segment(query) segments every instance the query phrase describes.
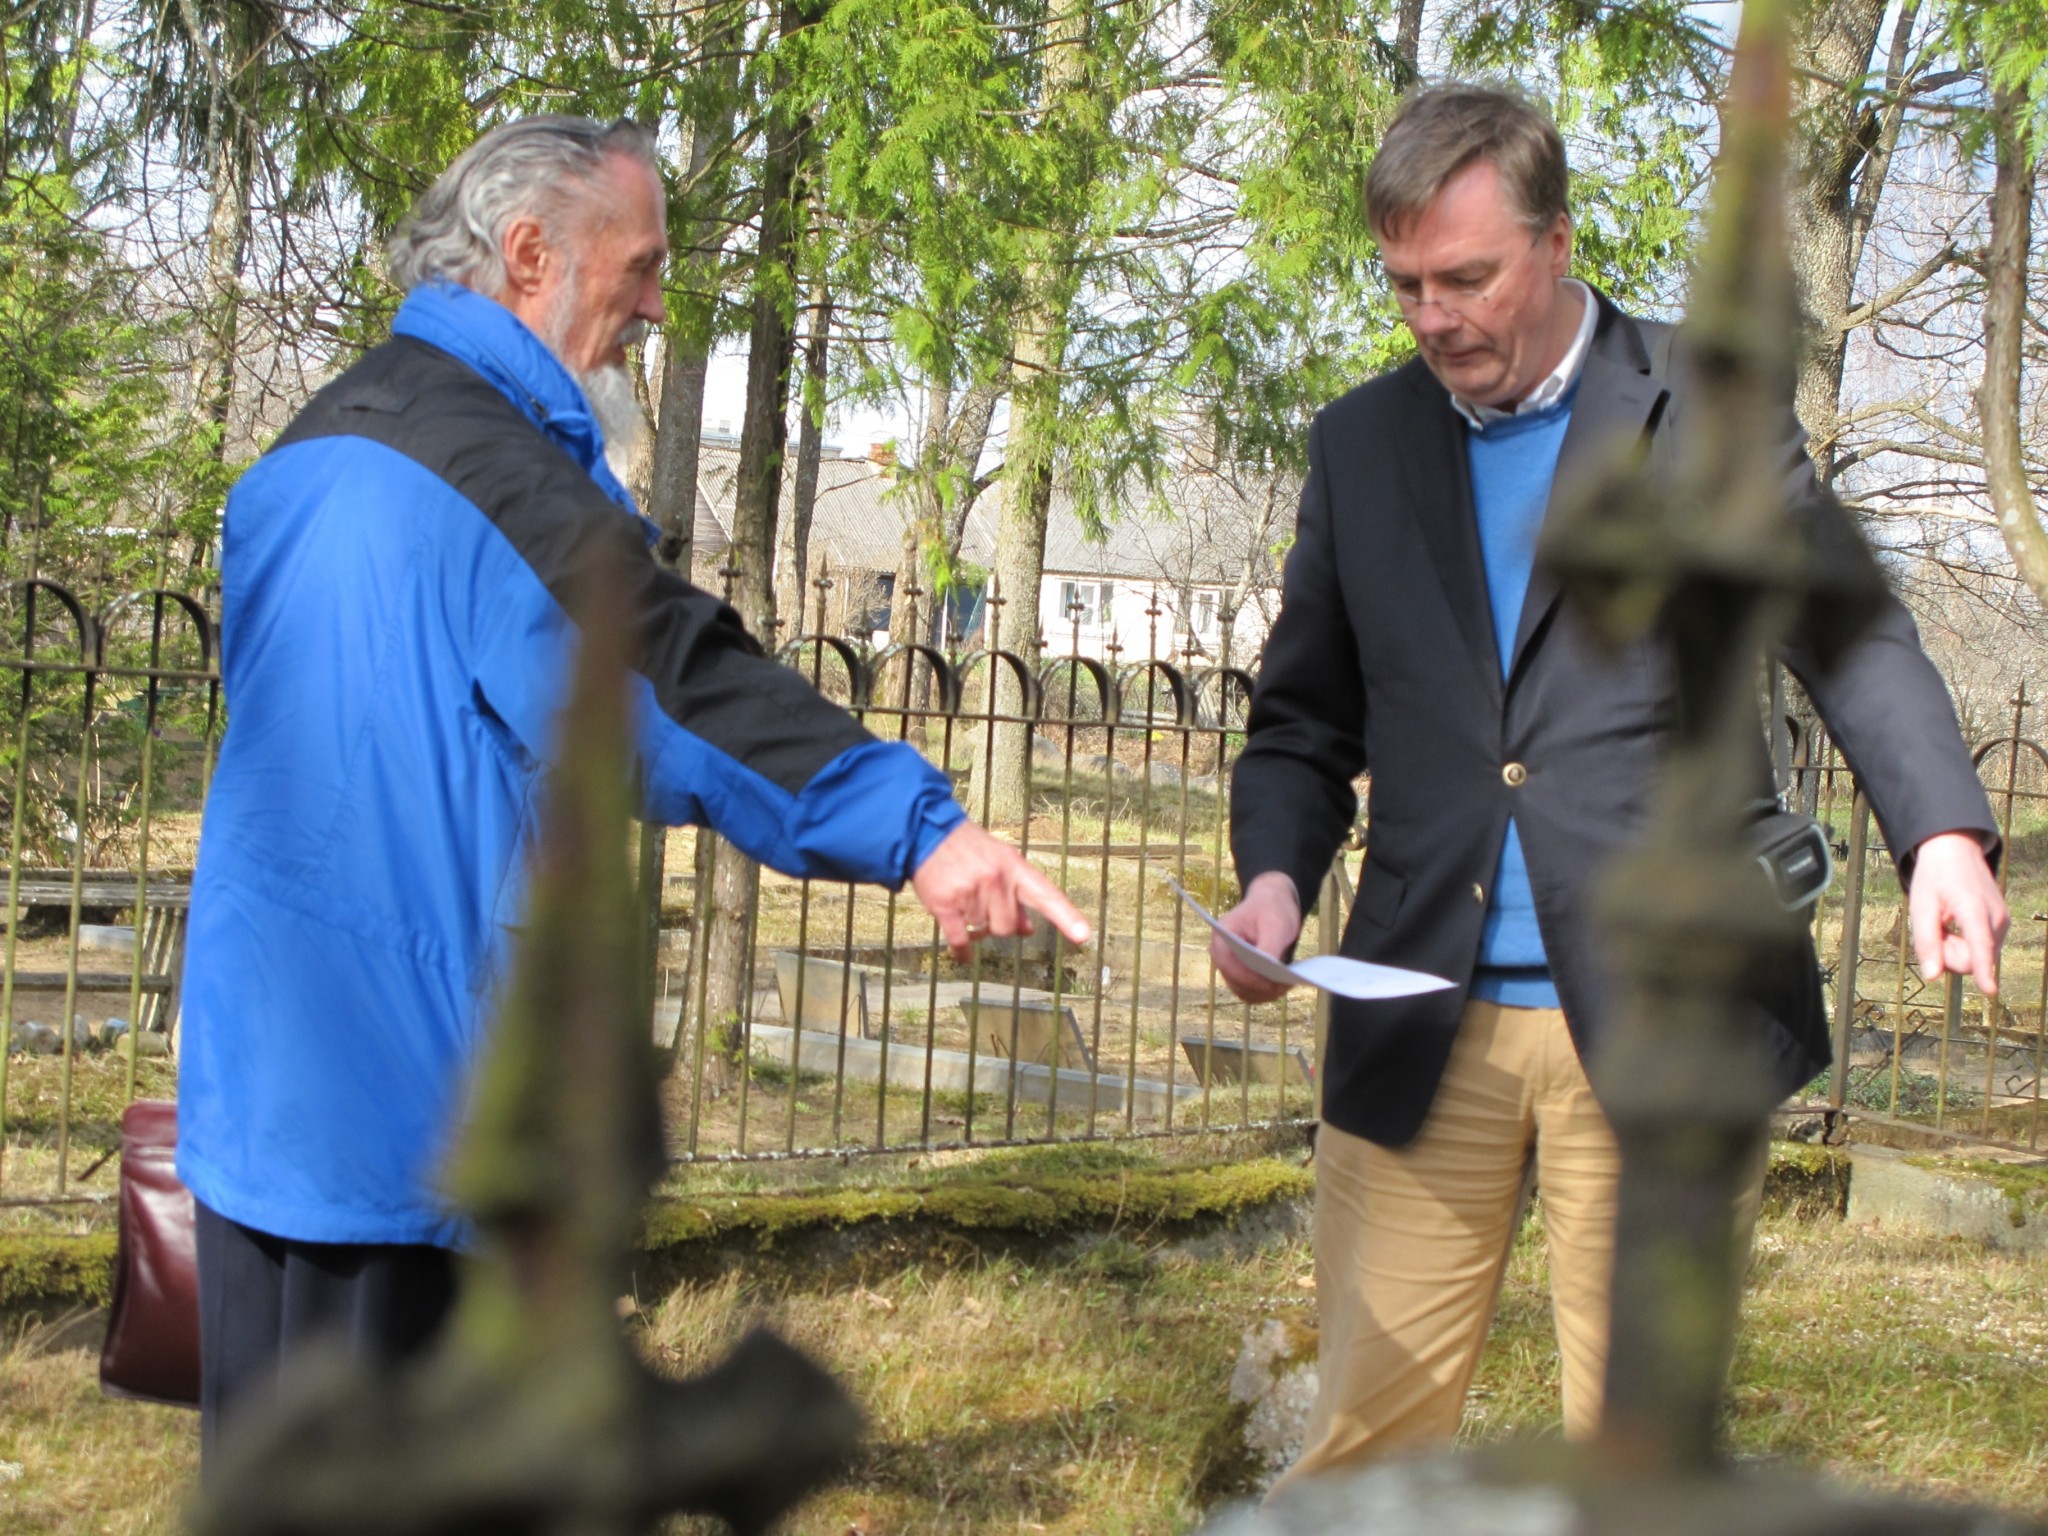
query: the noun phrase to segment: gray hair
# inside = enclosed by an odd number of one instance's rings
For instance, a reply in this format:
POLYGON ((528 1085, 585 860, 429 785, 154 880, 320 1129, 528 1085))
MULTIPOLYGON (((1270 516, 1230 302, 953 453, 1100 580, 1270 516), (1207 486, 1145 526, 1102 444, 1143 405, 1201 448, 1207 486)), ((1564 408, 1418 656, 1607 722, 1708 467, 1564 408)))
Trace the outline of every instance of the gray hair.
POLYGON ((447 167, 400 224, 388 247, 391 276, 406 291, 436 279, 447 279, 491 294, 501 290, 506 280, 501 245, 505 229, 518 217, 538 217, 552 237, 561 216, 600 176, 608 156, 624 155, 658 170, 652 133, 626 118, 605 124, 586 118, 545 113, 506 123, 483 135, 447 167))
POLYGON ((1368 223, 1375 232, 1396 232, 1423 213, 1452 176, 1477 159, 1494 164, 1516 215, 1538 232, 1547 229, 1568 210, 1569 177, 1562 138, 1548 114, 1518 89, 1508 85, 1450 83, 1419 89, 1406 100, 1387 129, 1367 174, 1365 196, 1368 223))

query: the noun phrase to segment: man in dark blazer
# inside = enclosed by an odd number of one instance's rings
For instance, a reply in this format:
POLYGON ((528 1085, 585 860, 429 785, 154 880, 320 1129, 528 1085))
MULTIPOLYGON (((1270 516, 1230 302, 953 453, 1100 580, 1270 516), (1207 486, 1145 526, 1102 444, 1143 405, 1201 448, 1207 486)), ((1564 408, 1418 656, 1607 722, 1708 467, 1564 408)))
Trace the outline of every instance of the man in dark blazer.
MULTIPOLYGON (((1654 465, 1683 431, 1690 395, 1669 327, 1633 319, 1569 274, 1572 236, 1563 145, 1549 119, 1515 93, 1453 84, 1418 92, 1389 127, 1367 181, 1367 212, 1419 356, 1323 409, 1313 426, 1298 528, 1232 788, 1232 843, 1245 898, 1224 923, 1268 953, 1286 953, 1356 811, 1353 781, 1370 769, 1368 848, 1342 953, 1451 977, 1457 989, 1397 1002, 1334 1002, 1322 1072, 1316 1234, 1321 1366, 1319 1397, 1294 1479, 1453 1435, 1531 1177, 1543 1189, 1568 1434, 1598 1425, 1619 1155, 1582 1065, 1611 1027, 1612 996, 1590 910, 1599 874, 1643 826, 1673 703, 1666 655, 1655 640, 1607 656, 1582 632, 1533 556, 1553 487, 1646 436, 1654 465)), ((1785 652, 1868 794, 1910 887, 1911 926, 1924 973, 1967 972, 1989 993, 2007 917, 1989 866, 1996 831, 1946 692, 1895 601, 1830 671, 1795 642, 1785 652)), ((1799 966, 1757 981, 1756 1024, 1789 1092, 1826 1065, 1830 1049, 1811 950, 1799 966)), ((1820 496, 1788 403, 1781 454, 1797 501, 1820 496)), ((1263 1002, 1281 990, 1245 969, 1217 942, 1215 962, 1239 997, 1263 1002)), ((1760 722, 1755 770, 1760 796, 1770 791, 1760 722)))

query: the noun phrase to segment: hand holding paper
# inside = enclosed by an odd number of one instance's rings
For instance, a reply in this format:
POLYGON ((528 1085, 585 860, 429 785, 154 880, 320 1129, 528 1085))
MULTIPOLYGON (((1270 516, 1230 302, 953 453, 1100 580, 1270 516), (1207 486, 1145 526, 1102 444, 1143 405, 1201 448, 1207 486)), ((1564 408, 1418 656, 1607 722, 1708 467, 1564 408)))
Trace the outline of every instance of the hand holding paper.
POLYGON ((1398 998, 1449 989, 1454 983, 1425 973, 1329 955, 1310 956, 1290 964, 1255 947, 1233 933, 1168 876, 1167 883, 1194 914, 1207 924, 1245 967, 1261 977, 1283 986, 1306 984, 1348 998, 1367 1000, 1398 998))

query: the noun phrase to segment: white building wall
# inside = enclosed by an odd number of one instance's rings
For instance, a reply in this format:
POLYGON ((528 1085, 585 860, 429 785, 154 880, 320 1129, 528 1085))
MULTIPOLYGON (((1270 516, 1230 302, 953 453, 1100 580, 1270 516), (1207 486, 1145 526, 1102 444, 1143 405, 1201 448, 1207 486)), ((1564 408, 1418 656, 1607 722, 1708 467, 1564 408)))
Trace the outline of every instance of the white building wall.
MULTIPOLYGON (((1116 659, 1124 664, 1147 659, 1165 659, 1185 666, 1190 640, 1196 648, 1193 667, 1215 666, 1224 661, 1221 611, 1230 594, 1220 586, 1196 587, 1191 594, 1191 613, 1180 612, 1182 594, 1173 588, 1114 576, 1048 572, 1042 580, 1039 613, 1048 656, 1077 654, 1107 661, 1114 641, 1116 659), (1079 623, 1068 605, 1077 599, 1080 606, 1079 623)), ((1230 664, 1253 668, 1269 628, 1269 613, 1277 611, 1278 592, 1255 593, 1238 611, 1230 635, 1230 664)))

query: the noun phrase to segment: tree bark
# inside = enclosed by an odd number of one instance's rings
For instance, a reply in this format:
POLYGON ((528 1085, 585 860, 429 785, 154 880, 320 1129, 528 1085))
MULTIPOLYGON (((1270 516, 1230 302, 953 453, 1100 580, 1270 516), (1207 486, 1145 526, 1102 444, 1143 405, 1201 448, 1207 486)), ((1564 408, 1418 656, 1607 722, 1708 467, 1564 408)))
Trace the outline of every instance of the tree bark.
POLYGON ((210 56, 210 111, 207 148, 207 169, 210 203, 206 237, 198 344, 192 370, 195 410, 211 432, 210 454, 217 463, 226 459, 233 402, 243 274, 251 235, 254 182, 259 150, 258 109, 274 21, 268 6, 249 0, 238 0, 224 8, 217 49, 212 48, 190 7, 183 11, 194 49, 210 56))
POLYGON ((1424 0, 1398 0, 1395 55, 1404 69, 1403 86, 1412 84, 1420 80, 1420 45, 1424 5, 1424 0))
POLYGON ((940 525, 943 499, 941 481, 950 460, 947 452, 952 427, 953 391, 950 377, 931 381, 925 424, 915 463, 908 467, 915 493, 905 523, 890 595, 890 632, 892 644, 921 641, 930 630, 929 617, 937 604, 936 583, 929 574, 925 547, 940 525))
MULTIPOLYGON (((715 335, 711 312, 717 300, 717 272, 723 249, 725 222, 714 216, 719 198, 704 194, 704 183, 715 159, 732 143, 737 107, 731 105, 690 126, 685 195, 704 197, 714 208, 686 226, 681 279, 686 315, 667 338, 647 507, 649 517, 662 529, 661 557, 688 578, 695 557, 694 534, 706 375, 715 335)), ((740 65, 736 8, 714 27, 705 47, 722 73, 720 101, 734 102, 740 65)))
POLYGON ((806 596, 809 571, 808 552, 821 468, 832 300, 823 282, 814 285, 810 323, 805 343, 805 389, 799 417, 799 434, 788 523, 783 531, 777 563, 777 607, 788 619, 786 641, 805 631, 806 596))
MULTIPOLYGON (((1861 247, 1855 225, 1860 177, 1869 175, 1882 134, 1896 135, 1899 121, 1867 106, 1863 92, 1887 9, 1886 0, 1809 0, 1796 11, 1792 44, 1797 112, 1804 140, 1788 203, 1789 241, 1805 338, 1797 375, 1796 404, 1822 482, 1831 482, 1839 454, 1839 402, 1847 340, 1841 321, 1849 312, 1861 247)), ((1901 68, 1919 0, 1906 0, 1895 33, 1894 56, 1901 68)))
POLYGON ((1006 367, 994 378, 972 388, 956 413, 950 435, 950 450, 956 488, 943 531, 943 551, 949 576, 957 570, 967 522, 982 490, 978 467, 991 430, 995 407, 1010 388, 1010 370, 1006 367))
POLYGON ((1987 488, 2004 540, 2024 581, 2040 602, 2048 603, 2048 533, 2040 520, 2026 466, 2021 425, 2021 396, 2032 208, 2039 167, 2027 142, 2028 98, 2023 89, 1999 87, 1994 90, 1995 181, 1989 208, 1990 240, 1987 254, 1984 335, 1985 364, 1977 399, 1983 436, 1987 488))
MULTIPOLYGON (((1063 376, 1069 309, 1076 291, 1075 239, 1071 229, 1047 228, 1038 232, 1023 274, 1025 298, 1011 329, 1015 372, 992 594, 1003 599, 993 624, 998 647, 1017 655, 1033 674, 1039 667, 1039 601, 1053 484, 1054 460, 1061 429, 1063 376)), ((1106 103, 1088 101, 1089 8, 1080 0, 1056 0, 1047 20, 1041 107, 1050 132, 1070 134, 1076 193, 1090 180, 1089 123, 1078 121, 1091 109, 1106 115, 1106 103)), ((992 750, 975 763, 974 809, 990 824, 1020 824, 1027 818, 1031 724, 1015 719, 994 729, 992 750)), ((990 684, 996 714, 1019 715, 1025 700, 1009 666, 991 667, 990 684)))
MULTIPOLYGON (((773 648, 775 633, 773 570, 782 469, 786 446, 789 376, 795 348, 794 302, 801 172, 808 123, 790 104, 787 73, 778 65, 771 78, 767 141, 760 187, 760 216, 748 358, 748 382, 735 484, 731 558, 733 607, 762 643, 773 648)), ((706 1020, 714 1025, 743 1018, 751 1002, 751 918, 758 888, 758 866, 721 839, 711 886, 706 955, 706 1020)), ((779 19, 780 36, 788 39, 814 18, 801 0, 784 0, 779 19)))

